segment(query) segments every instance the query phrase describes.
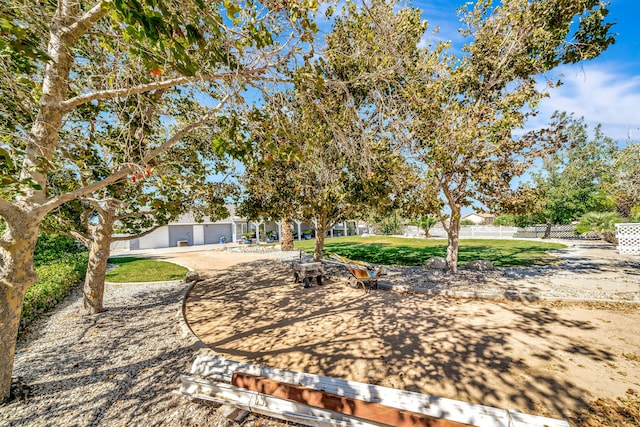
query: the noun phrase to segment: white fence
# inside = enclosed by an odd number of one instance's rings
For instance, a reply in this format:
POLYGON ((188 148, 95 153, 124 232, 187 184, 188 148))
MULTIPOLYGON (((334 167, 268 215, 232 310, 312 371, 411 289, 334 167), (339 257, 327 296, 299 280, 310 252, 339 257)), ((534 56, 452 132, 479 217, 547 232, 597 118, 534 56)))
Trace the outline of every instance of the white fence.
POLYGON ((640 255, 640 223, 621 223, 615 224, 616 228, 616 236, 618 240, 618 253, 623 254, 640 255))
MULTIPOLYGON (((517 227, 497 226, 476 225, 478 226, 461 226, 460 231, 460 238, 477 238, 500 239, 512 239, 517 230, 517 227)), ((430 233, 434 238, 447 238, 447 234, 440 224, 431 228, 430 233)))
POLYGON ((601 236, 595 232, 589 232, 580 234, 575 231, 575 225, 568 224, 562 225, 552 225, 548 230, 548 225, 544 224, 540 224, 517 229, 517 233, 513 236, 516 238, 547 238, 568 239, 591 240, 600 240, 601 236))

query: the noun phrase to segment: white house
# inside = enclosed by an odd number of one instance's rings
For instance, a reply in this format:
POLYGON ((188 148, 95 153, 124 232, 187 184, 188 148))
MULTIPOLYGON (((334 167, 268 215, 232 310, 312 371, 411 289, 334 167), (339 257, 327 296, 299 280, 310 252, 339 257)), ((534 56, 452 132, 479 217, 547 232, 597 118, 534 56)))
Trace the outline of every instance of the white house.
MULTIPOLYGON (((245 233, 254 233, 257 239, 264 241, 266 232, 273 232, 278 240, 281 235, 281 223, 269 221, 252 222, 236 215, 235 206, 230 205, 226 207, 230 213, 229 217, 216 221, 212 221, 206 217, 200 222, 196 221, 192 213, 187 213, 180 216, 177 221, 161 227, 148 234, 141 237, 123 241, 113 242, 111 249, 131 250, 163 248, 182 246, 193 246, 226 242, 231 243, 239 243, 245 233)), ((365 231, 365 226, 359 223, 348 222, 354 226, 347 226, 346 222, 332 228, 329 234, 333 237, 334 235, 361 234, 365 231)), ((314 228, 305 223, 294 220, 293 225, 294 235, 297 235, 298 240, 302 239, 305 230, 310 230, 314 228)))
POLYGON ((234 206, 227 206, 230 214, 227 218, 216 221, 212 221, 206 217, 200 222, 196 221, 192 213, 183 214, 176 221, 163 226, 144 236, 121 242, 114 242, 111 248, 134 250, 174 247, 182 245, 188 246, 220 243, 222 238, 227 242, 237 242, 242 235, 247 232, 250 226, 246 220, 235 215, 235 210, 234 206))
POLYGON ((495 215, 491 214, 483 213, 477 213, 473 212, 475 213, 470 213, 465 215, 461 217, 461 220, 467 220, 472 222, 477 225, 491 225, 495 219, 495 215))

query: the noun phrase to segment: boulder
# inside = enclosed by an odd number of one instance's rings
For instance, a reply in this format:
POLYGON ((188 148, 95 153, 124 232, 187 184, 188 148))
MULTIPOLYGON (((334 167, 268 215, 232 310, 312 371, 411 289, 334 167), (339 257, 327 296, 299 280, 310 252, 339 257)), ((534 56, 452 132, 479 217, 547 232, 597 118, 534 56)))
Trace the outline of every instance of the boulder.
POLYGON ((468 270, 475 271, 490 271, 494 269, 493 263, 487 260, 475 260, 468 263, 465 268, 468 270))
POLYGON ((185 278, 185 282, 189 283, 190 282, 196 282, 200 280, 202 280, 201 279, 198 272, 194 271, 190 271, 186 274, 185 278))
POLYGON ((447 268, 447 264, 445 259, 441 257, 432 257, 427 260, 425 264, 426 268, 432 270, 446 270, 447 268))

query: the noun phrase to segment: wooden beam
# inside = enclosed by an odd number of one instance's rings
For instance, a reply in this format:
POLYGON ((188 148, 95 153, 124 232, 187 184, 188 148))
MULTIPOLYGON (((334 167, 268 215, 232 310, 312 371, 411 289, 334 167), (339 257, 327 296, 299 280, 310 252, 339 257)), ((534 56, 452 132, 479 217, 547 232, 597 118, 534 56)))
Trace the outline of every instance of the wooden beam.
POLYGON ((239 372, 233 372, 231 384, 243 388, 265 394, 302 403, 310 406, 329 410, 396 427, 469 427, 469 424, 460 423, 413 412, 405 411, 375 403, 365 401, 289 384, 278 381, 239 372))
POLYGON ((216 375, 219 380, 230 382, 233 372, 238 371, 334 394, 384 405, 399 409, 476 426, 487 427, 569 427, 567 421, 527 414, 512 410, 508 410, 401 390, 329 377, 320 376, 306 373, 283 370, 230 360, 220 356, 198 355, 192 364, 191 373, 205 378, 216 375))
POLYGON ((224 383, 214 383, 191 377, 180 376, 181 384, 180 390, 173 393, 194 398, 201 399, 234 406, 244 410, 299 424, 316 427, 384 427, 384 425, 360 419, 339 413, 314 407, 237 387, 224 383))

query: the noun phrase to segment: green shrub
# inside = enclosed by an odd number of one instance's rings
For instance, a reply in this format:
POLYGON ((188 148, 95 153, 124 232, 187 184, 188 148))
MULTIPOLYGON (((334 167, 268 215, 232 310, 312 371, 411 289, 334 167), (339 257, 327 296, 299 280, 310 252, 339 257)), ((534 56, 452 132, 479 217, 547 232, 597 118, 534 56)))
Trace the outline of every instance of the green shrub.
POLYGON ((51 261, 40 265, 35 268, 39 278, 38 282, 28 288, 23 303, 21 319, 21 328, 22 330, 40 315, 50 310, 65 297, 72 288, 83 280, 86 273, 86 269, 88 260, 88 252, 67 254, 60 257, 55 261, 51 261))
POLYGON ((463 219, 465 220, 461 220, 460 223, 461 226, 473 226, 478 225, 472 221, 468 219, 463 219))
POLYGON ((381 234, 388 235, 396 235, 402 233, 402 219, 398 211, 393 211, 388 215, 375 221, 376 227, 381 234))
POLYGON ((500 226, 513 226, 516 224, 516 220, 515 215, 511 214, 504 214, 497 217, 494 222, 493 225, 500 226))
POLYGON ((616 212, 590 212, 583 215, 580 220, 575 229, 577 233, 582 234, 593 231, 600 234, 615 231, 615 224, 623 221, 616 212))
POLYGON ((631 208, 630 213, 628 220, 629 222, 634 223, 640 223, 640 205, 631 208))
POLYGON ((51 262, 55 262, 72 254, 78 254, 86 252, 86 248, 73 239, 63 235, 52 234, 40 232, 34 253, 34 264, 37 266, 46 264, 51 262))

